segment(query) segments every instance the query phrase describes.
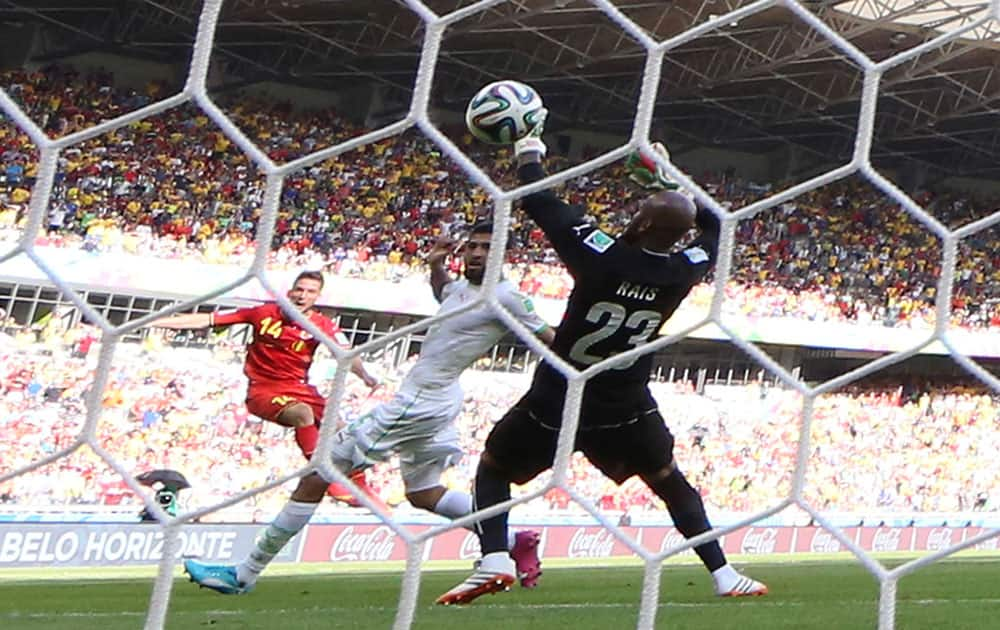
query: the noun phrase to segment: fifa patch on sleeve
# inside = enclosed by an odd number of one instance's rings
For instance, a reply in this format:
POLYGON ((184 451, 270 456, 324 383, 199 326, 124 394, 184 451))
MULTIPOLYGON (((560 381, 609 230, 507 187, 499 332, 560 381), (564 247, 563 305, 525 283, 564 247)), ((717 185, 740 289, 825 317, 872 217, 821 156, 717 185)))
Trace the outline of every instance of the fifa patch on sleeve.
POLYGON ((709 257, 706 251, 700 247, 693 247, 683 251, 683 253, 689 260, 693 264, 709 261, 709 257))
POLYGON ((518 302, 523 309, 525 314, 532 314, 535 310, 532 300, 526 295, 516 290, 511 290, 508 295, 510 300, 507 305, 512 311, 516 312, 516 305, 518 302))
POLYGON ((615 239, 598 229, 596 229, 589 234, 584 240, 583 243, 590 248, 599 253, 603 253, 615 243, 615 239))

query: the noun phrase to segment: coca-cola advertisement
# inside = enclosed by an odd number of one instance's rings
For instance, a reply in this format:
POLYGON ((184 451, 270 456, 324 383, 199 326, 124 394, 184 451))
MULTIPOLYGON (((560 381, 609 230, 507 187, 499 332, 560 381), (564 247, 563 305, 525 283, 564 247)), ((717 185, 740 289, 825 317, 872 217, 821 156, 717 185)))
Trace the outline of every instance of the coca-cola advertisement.
MULTIPOLYGON (((631 555, 631 551, 624 545, 617 541, 609 531, 601 527, 566 527, 556 536, 549 532, 546 548, 546 556, 551 557, 578 558, 606 558, 623 555, 631 555)), ((626 528, 632 531, 634 536, 634 528, 626 528)))
MULTIPOLYGON (((307 562, 406 560, 406 546, 390 528, 383 525, 353 524, 349 525, 314 525, 307 528, 301 559, 307 562)), ((830 532, 819 527, 751 526, 732 531, 719 540, 727 554, 759 555, 793 553, 814 554, 847 553, 845 545, 830 532)), ((933 551, 948 548, 986 530, 977 527, 955 528, 943 527, 851 527, 840 530, 846 538, 866 551, 883 552, 912 551, 933 551)), ((600 526, 559 525, 532 527, 541 533, 539 555, 550 558, 598 559, 633 556, 631 549, 600 526)), ((424 560, 471 560, 479 556, 478 538, 469 530, 457 529, 443 533, 428 541, 424 549, 424 560)), ((684 543, 684 537, 673 527, 651 526, 647 527, 624 527, 622 531, 652 553, 660 553, 684 543)), ((993 538, 979 545, 980 549, 1000 549, 1000 540, 993 538)), ((409 531, 416 533, 428 530, 429 525, 407 526, 409 531)))
MULTIPOLYGON (((972 549, 990 551, 995 551, 1000 549, 1000 537, 994 535, 993 537, 978 543, 972 547, 972 549)), ((965 528, 965 540, 978 536, 987 531, 996 531, 995 529, 991 529, 975 527, 965 528)))
POLYGON ((406 544, 398 540, 398 536, 387 525, 348 525, 344 526, 332 525, 316 525, 308 528, 301 561, 309 562, 406 560, 406 544))
MULTIPOLYGON (((639 529, 639 540, 643 547, 654 553, 661 553, 673 548, 677 547, 687 541, 679 531, 672 527, 643 527, 639 529)), ((694 553, 692 549, 689 548, 678 555, 690 555, 694 553)))
POLYGON ((749 554, 753 555, 779 553, 786 553, 791 550, 792 528, 780 527, 762 527, 752 526, 734 531, 727 536, 723 546, 726 553, 735 554, 749 554))
MULTIPOLYGON (((0 523, 0 567, 59 566, 112 566, 126 564, 154 564, 163 556, 162 532, 158 527, 140 525, 0 523)), ((390 527, 380 524, 318 524, 308 526, 280 555, 276 561, 330 562, 406 560, 407 546, 390 527)), ((829 532, 818 527, 750 526, 726 534, 720 541, 727 554, 846 553, 844 545, 829 532)), ((850 527, 841 530, 847 538, 869 552, 933 552, 951 547, 990 530, 979 527, 850 527)), ((550 558, 600 559, 632 556, 632 550, 600 526, 517 526, 513 529, 534 529, 540 532, 539 556, 550 558)), ((183 528, 177 553, 218 562, 236 562, 250 550, 260 525, 190 525, 183 528)), ((455 528, 433 538, 425 544, 423 560, 472 560, 479 557, 479 543, 473 531, 455 528)), ((683 544, 684 538, 673 526, 623 527, 624 533, 654 555, 683 544)), ((994 537, 978 543, 973 549, 995 551, 1000 549, 1000 538, 994 537)), ((430 525, 407 525, 407 530, 415 534, 428 530, 430 525)))
MULTIPOLYGON (((831 532, 819 527, 804 527, 796 529, 794 552, 826 553, 835 553, 849 550, 831 532)), ((859 540, 861 528, 854 527, 841 529, 842 534, 849 540, 857 544, 859 540)))
POLYGON ((893 552, 910 551, 913 547, 915 535, 915 529, 911 527, 862 527, 860 533, 859 544, 865 551, 880 552, 893 552))
POLYGON ((480 557, 480 548, 478 538, 472 531, 460 528, 442 533, 427 542, 425 549, 425 558, 435 559, 464 560, 473 560, 480 557))
POLYGON ((946 526, 939 527, 927 527, 917 528, 916 537, 916 549, 922 551, 938 551, 952 546, 961 542, 964 538, 964 528, 954 528, 946 526))

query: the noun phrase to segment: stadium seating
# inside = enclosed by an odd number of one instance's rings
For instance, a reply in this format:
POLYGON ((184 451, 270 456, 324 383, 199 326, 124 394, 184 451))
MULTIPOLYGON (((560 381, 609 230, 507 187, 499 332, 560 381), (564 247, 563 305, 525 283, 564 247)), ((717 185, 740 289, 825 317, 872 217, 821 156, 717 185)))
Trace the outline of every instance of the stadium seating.
MULTIPOLYGON (((994 455, 1000 447, 1000 400, 976 387, 914 383, 883 385, 875 383, 820 397, 815 406, 806 496, 819 508, 830 511, 929 512, 992 509, 990 492, 1000 485, 1000 464, 994 455)), ((241 349, 222 339, 206 350, 176 349, 153 337, 141 344, 120 344, 103 398, 105 407, 97 430, 97 442, 134 473, 156 468, 180 469, 194 487, 186 495, 187 507, 206 505, 289 473, 302 463, 291 434, 247 415, 242 399, 241 349)), ((694 484, 700 488, 711 510, 739 512, 762 509, 787 496, 799 435, 801 399, 794 391, 758 386, 710 386, 703 395, 694 393, 688 382, 651 385, 668 423, 677 436, 677 458, 694 484)), ((70 445, 83 425, 83 398, 91 384, 98 346, 79 343, 93 332, 81 327, 63 334, 55 324, 39 331, 23 329, 13 336, 0 335, 0 471, 19 468, 70 445)), ((90 449, 81 449, 49 466, 0 484, 0 502, 52 506, 136 504, 137 499, 90 449)), ((527 388, 529 376, 472 370, 462 378, 467 400, 459 421, 463 447, 470 455, 448 473, 448 483, 469 488, 488 429, 527 388)), ((631 479, 621 491, 578 456, 570 469, 574 486, 602 508, 634 512, 663 508, 641 483, 631 479)), ((390 504, 403 501, 403 490, 395 466, 377 467, 368 480, 390 504)), ((351 379, 343 408, 348 419, 393 393, 389 386, 371 398, 357 379, 351 379)), ((539 511, 574 509, 563 492, 552 492, 527 507, 539 511)), ((280 506, 286 495, 278 488, 252 500, 249 506, 267 512, 280 506)))
MULTIPOLYGON (((37 238, 39 244, 246 265, 250 259, 264 182, 250 161, 193 106, 186 105, 81 144, 62 153, 46 231, 37 238)), ((733 278, 727 290, 726 310, 753 317, 789 316, 816 321, 858 321, 896 327, 930 327, 940 258, 939 242, 899 208, 858 178, 852 178, 804 195, 739 224, 733 278)), ((438 235, 455 231, 489 214, 489 200, 422 136, 408 133, 329 160, 287 178, 269 264, 280 268, 325 267, 338 274, 368 279, 397 279, 425 271, 419 261, 438 235)), ((153 82, 142 92, 116 89, 111 74, 82 76, 67 66, 33 72, 14 70, 0 73, 0 83, 50 135, 67 134, 137 108, 168 93, 166 86, 153 82)), ((229 97, 227 111, 240 128, 274 160, 287 161, 363 132, 330 111, 298 112, 284 104, 229 97)), ((955 325, 970 328, 1000 325, 1000 259, 992 231, 963 243, 953 300, 955 325)), ((14 237, 23 221, 36 172, 35 152, 27 136, 7 121, 0 121, 0 241, 14 237)), ((571 281, 546 248, 540 230, 516 217, 507 275, 531 295, 558 298, 568 294, 571 281)), ((571 182, 564 192, 571 200, 587 204, 589 212, 607 229, 614 232, 627 220, 617 200, 631 195, 615 168, 571 182)), ((949 226, 985 215, 994 204, 925 191, 918 200, 949 226)), ((760 185, 717 173, 694 173, 725 204, 737 209, 783 183, 760 185)), ((478 152, 467 135, 463 141, 475 160, 501 179, 512 176, 504 153, 478 152)), ((694 301, 709 299, 708 285, 695 289, 694 301)))
MULTIPOLYGON (((38 244, 245 265, 250 259, 263 182, 251 163, 192 106, 184 106, 66 150, 61 158, 47 227, 38 244)), ((752 317, 791 316, 814 321, 860 321, 896 327, 929 327, 940 257, 939 243, 899 208, 858 179, 850 179, 807 194, 739 224, 733 280, 727 288, 726 309, 752 317)), ((1000 446, 997 397, 959 386, 929 385, 911 390, 896 385, 849 390, 820 398, 816 405, 807 497, 825 510, 945 511, 988 508, 990 489, 1000 485, 1000 467, 991 456, 1000 446)), ((421 136, 406 134, 320 164, 287 179, 270 264, 279 268, 326 267, 337 274, 380 280, 425 273, 420 257, 438 235, 459 230, 489 213, 489 200, 421 136)), ((194 485, 188 501, 201 506, 273 479, 301 463, 288 433, 246 415, 242 402, 241 349, 218 341, 210 351, 166 349, 153 336, 142 345, 123 344, 108 384, 97 440, 132 471, 163 467, 182 470, 194 485)), ((678 458, 713 510, 758 510, 786 496, 798 437, 800 402, 794 392, 754 387, 719 388, 697 396, 685 385, 658 383, 653 388, 665 410, 684 409, 683 418, 664 413, 678 436, 678 458)), ((95 349, 80 350, 86 329, 32 328, 7 321, 12 336, 0 334, 0 467, 10 471, 71 445, 83 421, 83 398, 91 383, 95 349)), ((166 86, 152 83, 143 93, 116 89, 111 75, 81 76, 68 67, 53 67, 41 72, 0 72, 0 83, 50 135, 63 135, 142 106, 166 93, 166 86)), ((137 502, 109 467, 86 448, 39 471, 0 484, 0 503, 89 505, 137 502)), ((284 162, 362 132, 331 112, 296 112, 286 105, 245 100, 227 106, 228 115, 273 158, 284 162)), ((971 328, 1000 327, 1000 248, 989 231, 963 244, 953 300, 955 325, 971 328)), ((523 375, 471 372, 460 426, 469 457, 449 474, 451 483, 468 488, 487 429, 528 385, 523 375)), ((0 119, 0 241, 14 237, 22 225, 36 172, 36 154, 27 136, 0 119)), ((516 221, 507 274, 532 296, 563 298, 572 286, 533 224, 516 221)), ((610 232, 625 224, 617 200, 630 195, 615 168, 568 183, 563 194, 587 209, 610 232)), ((582 460, 573 460, 573 485, 605 509, 642 511, 658 507, 657 500, 633 480, 619 492, 582 460)), ((975 219, 994 207, 989 203, 929 191, 917 199, 949 226, 975 219)), ((694 174, 725 204, 737 208, 758 198, 769 188, 717 173, 694 174)), ((390 467, 379 467, 370 482, 390 503, 403 500, 398 474, 390 467)), ((502 178, 510 176, 509 161, 466 145, 476 161, 502 178)), ((352 389, 345 404, 348 417, 378 401, 352 389)), ((566 494, 553 491, 535 506, 541 509, 569 508, 566 494)), ((252 501, 262 510, 280 505, 286 493, 276 490, 252 501)), ((705 305, 712 291, 702 284, 689 299, 705 305)))

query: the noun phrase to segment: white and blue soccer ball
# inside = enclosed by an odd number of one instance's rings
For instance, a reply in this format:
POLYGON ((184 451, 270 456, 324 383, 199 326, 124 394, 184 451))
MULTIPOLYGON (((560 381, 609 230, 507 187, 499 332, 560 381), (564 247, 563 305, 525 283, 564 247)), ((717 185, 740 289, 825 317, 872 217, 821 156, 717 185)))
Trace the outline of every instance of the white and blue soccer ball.
POLYGON ((503 80, 488 84, 478 91, 468 104, 466 111, 466 126, 477 139, 490 144, 510 144, 524 137, 535 125, 538 117, 544 106, 541 97, 532 87, 514 80, 503 80))

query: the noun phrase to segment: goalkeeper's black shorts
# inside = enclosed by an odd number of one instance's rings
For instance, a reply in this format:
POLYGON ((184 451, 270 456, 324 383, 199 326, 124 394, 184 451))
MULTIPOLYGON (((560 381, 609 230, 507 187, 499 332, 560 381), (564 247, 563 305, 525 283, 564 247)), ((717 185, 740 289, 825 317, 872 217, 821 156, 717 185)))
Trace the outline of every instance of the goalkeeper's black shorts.
MULTIPOLYGON (((576 435, 575 450, 581 451, 594 466, 619 485, 632 476, 658 472, 672 463, 674 439, 658 411, 654 409, 613 427, 587 427, 576 435)), ((539 416, 529 406, 519 405, 511 409, 494 427, 486 441, 485 450, 515 483, 523 484, 552 466, 558 435, 555 421, 551 424, 539 416)))

